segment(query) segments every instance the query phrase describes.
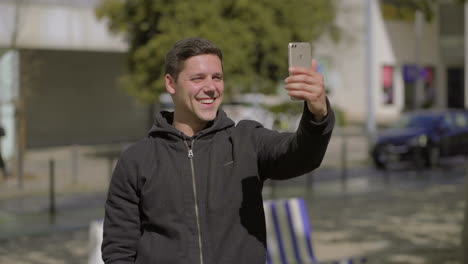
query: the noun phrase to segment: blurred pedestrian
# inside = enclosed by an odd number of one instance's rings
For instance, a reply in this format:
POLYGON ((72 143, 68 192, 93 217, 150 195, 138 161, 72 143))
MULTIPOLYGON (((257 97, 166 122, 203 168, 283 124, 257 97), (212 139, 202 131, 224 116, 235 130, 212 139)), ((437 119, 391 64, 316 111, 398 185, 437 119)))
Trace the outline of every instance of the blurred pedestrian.
POLYGON ((224 81, 221 50, 207 40, 196 38, 189 38, 178 41, 166 55, 166 65, 165 86, 174 103, 174 112, 163 111, 157 115, 155 123, 148 136, 123 152, 114 170, 105 207, 104 231, 102 254, 105 263, 266 263, 266 232, 263 208, 262 189, 265 179, 286 179, 302 175, 320 166, 328 144, 334 124, 334 115, 326 98, 322 75, 316 72, 316 62, 312 60, 312 68, 289 68, 290 76, 284 82, 289 95, 304 100, 304 108, 301 122, 295 133, 282 133, 264 128, 259 122, 242 120, 237 125, 219 108, 223 99, 224 81))
MULTIPOLYGON (((3 157, 2 152, 0 147, 0 169, 3 175, 4 180, 6 180, 8 177, 8 175, 5 163, 3 157)), ((1 125, 0 128, 0 140, 6 135, 5 130, 1 125)))

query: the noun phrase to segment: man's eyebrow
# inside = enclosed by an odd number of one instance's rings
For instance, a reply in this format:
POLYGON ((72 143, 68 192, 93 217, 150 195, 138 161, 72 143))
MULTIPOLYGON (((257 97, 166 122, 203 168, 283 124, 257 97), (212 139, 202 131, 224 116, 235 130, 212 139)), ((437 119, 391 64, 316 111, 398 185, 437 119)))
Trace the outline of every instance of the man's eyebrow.
POLYGON ((199 72, 201 73, 195 73, 188 75, 191 77, 195 77, 202 76, 206 75, 206 74, 199 72))
MULTIPOLYGON (((199 72, 191 74, 188 76, 193 77, 204 76, 209 75, 209 74, 201 72, 199 72)), ((211 75, 215 76, 223 76, 223 72, 216 72, 211 75)))

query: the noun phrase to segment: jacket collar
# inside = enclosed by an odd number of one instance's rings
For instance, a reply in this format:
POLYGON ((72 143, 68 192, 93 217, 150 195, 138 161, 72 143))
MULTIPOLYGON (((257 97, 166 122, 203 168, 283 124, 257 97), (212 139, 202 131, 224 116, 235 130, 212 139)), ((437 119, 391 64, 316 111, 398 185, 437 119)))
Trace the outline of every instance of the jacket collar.
MULTIPOLYGON (((186 139, 187 137, 181 132, 172 126, 173 118, 174 113, 167 111, 160 111, 156 116, 155 122, 150 130, 148 134, 150 137, 154 137, 169 138, 175 140, 186 139)), ((216 132, 234 126, 234 121, 229 118, 224 111, 220 109, 217 113, 216 119, 209 123, 207 127, 193 136, 193 138, 196 138, 209 135, 212 135, 216 132)))

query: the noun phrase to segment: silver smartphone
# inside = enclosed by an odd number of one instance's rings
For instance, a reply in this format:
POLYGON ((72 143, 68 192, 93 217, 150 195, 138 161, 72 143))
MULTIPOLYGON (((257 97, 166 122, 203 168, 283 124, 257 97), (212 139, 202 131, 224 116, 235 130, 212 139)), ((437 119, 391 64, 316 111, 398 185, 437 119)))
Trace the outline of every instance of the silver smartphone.
MULTIPOLYGON (((310 43, 306 42, 291 42, 288 46, 288 57, 289 67, 303 67, 310 68, 312 67, 311 62, 311 47, 310 43)), ((302 100, 299 98, 293 97, 291 96, 290 98, 295 101, 302 100)))
POLYGON ((306 42, 291 42, 288 46, 289 67, 298 67, 296 66, 302 67, 311 68, 311 47, 310 43, 306 42))

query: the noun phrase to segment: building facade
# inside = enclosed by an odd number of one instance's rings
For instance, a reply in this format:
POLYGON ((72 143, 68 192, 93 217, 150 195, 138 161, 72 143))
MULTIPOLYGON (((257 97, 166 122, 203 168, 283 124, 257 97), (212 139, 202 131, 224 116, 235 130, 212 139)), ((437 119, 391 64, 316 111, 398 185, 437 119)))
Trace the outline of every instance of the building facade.
POLYGON ((367 0, 338 0, 337 22, 342 30, 341 42, 336 43, 325 36, 315 45, 314 54, 325 66, 325 73, 333 103, 345 112, 348 120, 362 123, 367 121, 369 113, 368 81, 369 73, 372 77, 372 102, 377 123, 387 123, 399 118, 401 112, 423 108, 468 108, 468 95, 465 84, 465 47, 465 21, 463 5, 448 1, 434 7, 434 13, 430 22, 423 19, 419 27, 413 10, 403 7, 395 8, 389 0, 376 1, 372 3, 370 31, 367 23, 367 0), (369 53, 371 53, 370 72, 367 67, 369 53), (365 39, 370 32, 371 36, 370 43, 365 39))
POLYGON ((126 70, 126 54, 127 46, 123 38, 109 33, 105 22, 97 20, 93 11, 99 0, 0 0, 0 17, 4 23, 0 29, 0 119, 7 132, 2 141, 2 149, 5 156, 11 157, 19 145, 29 148, 85 144, 107 143, 133 141, 144 136, 151 121, 151 115, 147 106, 137 101, 119 88, 118 79, 126 70))
MULTIPOLYGON (((74 144, 106 143, 131 140, 144 136, 153 115, 144 104, 139 103, 118 88, 118 79, 125 71, 127 45, 122 37, 109 34, 105 21, 97 21, 93 10, 100 0, 0 0, 0 15, 3 24, 0 30, 0 122, 6 129, 7 135, 2 141, 2 149, 7 156, 12 154, 21 137, 26 147, 41 147, 74 144)), ((424 22, 417 28, 414 15, 406 9, 398 10, 392 7, 391 0, 374 0, 371 12, 371 61, 368 69, 369 44, 366 39, 370 31, 366 18, 367 0, 337 0, 337 23, 342 30, 340 41, 336 43, 326 36, 314 44, 314 55, 319 61, 321 70, 325 75, 331 103, 346 113, 347 119, 352 122, 365 123, 369 117, 368 101, 372 102, 376 123, 385 123, 397 119, 402 112, 418 107, 433 108, 468 107, 468 92, 465 85, 465 37, 465 8, 448 1, 435 8, 435 12, 431 22, 424 22), (368 76, 372 76, 372 99, 368 97, 368 76), (416 81, 419 77, 421 85, 418 90, 416 81)))

